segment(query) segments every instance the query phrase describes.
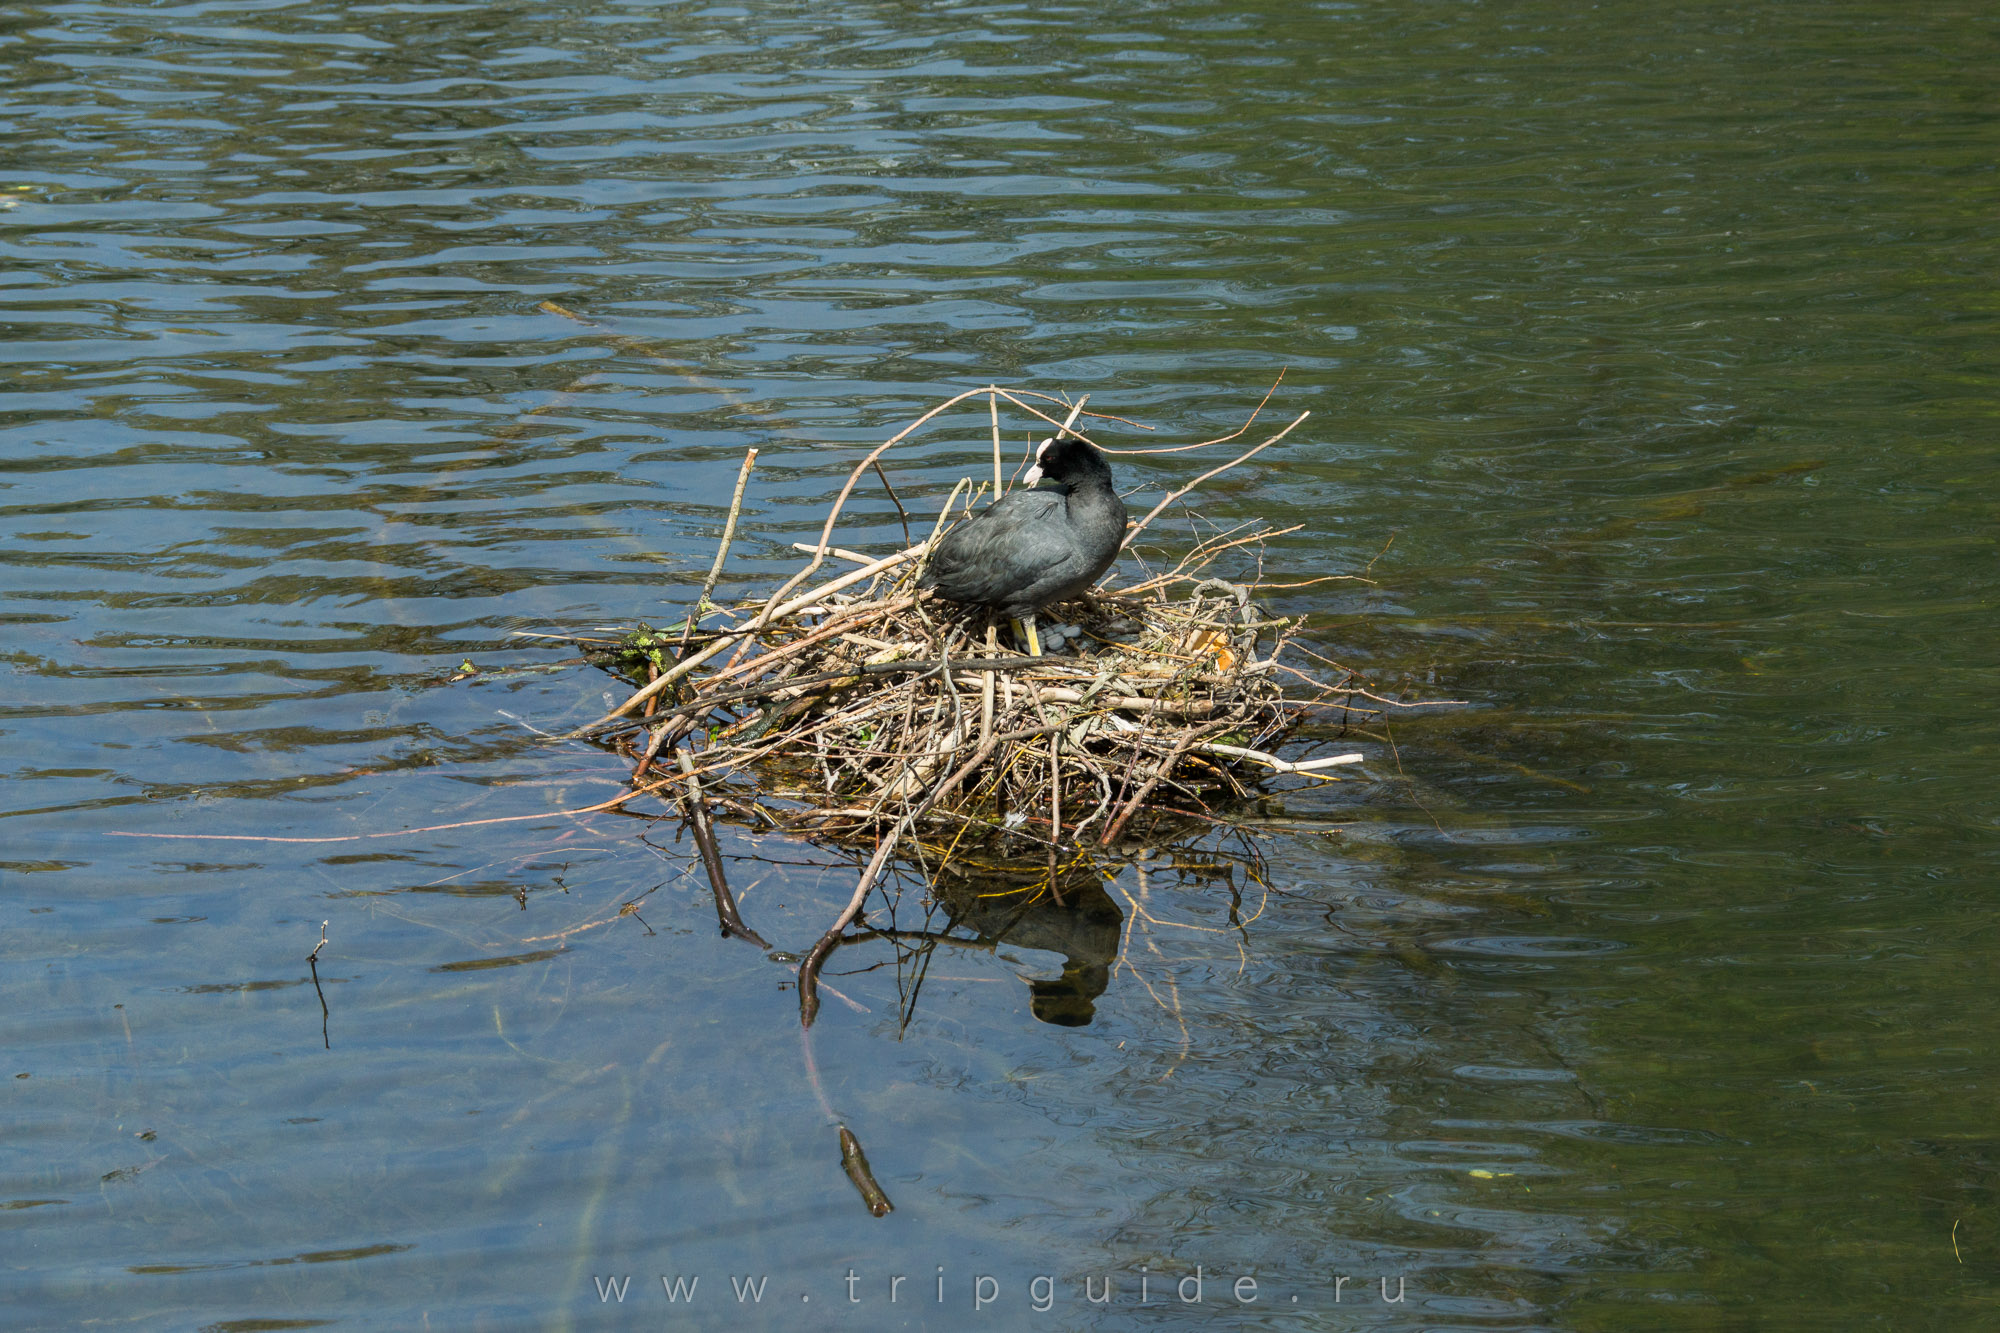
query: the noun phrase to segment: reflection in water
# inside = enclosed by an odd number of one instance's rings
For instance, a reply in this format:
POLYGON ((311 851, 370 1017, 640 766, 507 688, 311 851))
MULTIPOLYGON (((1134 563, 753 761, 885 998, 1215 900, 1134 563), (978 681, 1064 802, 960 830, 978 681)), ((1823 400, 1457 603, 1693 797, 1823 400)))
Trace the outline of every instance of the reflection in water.
POLYGON ((1049 892, 1047 882, 1023 886, 994 876, 964 877, 942 873, 932 887, 947 911, 951 929, 969 933, 977 946, 997 948, 1003 944, 1062 955, 1062 971, 1058 978, 1029 980, 1032 1014, 1042 1022, 1073 1027, 1089 1024, 1097 1001, 1109 985, 1112 966, 1119 954, 1126 919, 1095 873, 1067 876, 1058 894, 1049 892))

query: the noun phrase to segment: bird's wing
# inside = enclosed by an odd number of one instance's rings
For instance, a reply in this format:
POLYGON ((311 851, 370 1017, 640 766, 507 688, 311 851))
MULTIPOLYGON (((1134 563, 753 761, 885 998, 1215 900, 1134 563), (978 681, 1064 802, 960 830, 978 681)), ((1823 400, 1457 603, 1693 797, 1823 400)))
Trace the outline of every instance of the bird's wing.
POLYGON ((1035 582, 1072 554, 1069 541, 1050 537, 1045 529, 1059 522, 1066 496, 1056 490, 1017 490, 947 534, 932 556, 925 582, 953 601, 975 604, 998 605, 1035 582))

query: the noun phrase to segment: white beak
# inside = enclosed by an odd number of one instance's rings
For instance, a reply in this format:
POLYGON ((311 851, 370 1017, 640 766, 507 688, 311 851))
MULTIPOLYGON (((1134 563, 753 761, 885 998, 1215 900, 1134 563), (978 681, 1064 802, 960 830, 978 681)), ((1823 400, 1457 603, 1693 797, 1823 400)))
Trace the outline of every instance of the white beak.
POLYGON ((1035 463, 1023 476, 1022 483, 1023 487, 1033 487, 1042 479, 1043 473, 1040 459, 1051 443, 1053 443, 1053 436, 1041 442, 1037 449, 1035 463))

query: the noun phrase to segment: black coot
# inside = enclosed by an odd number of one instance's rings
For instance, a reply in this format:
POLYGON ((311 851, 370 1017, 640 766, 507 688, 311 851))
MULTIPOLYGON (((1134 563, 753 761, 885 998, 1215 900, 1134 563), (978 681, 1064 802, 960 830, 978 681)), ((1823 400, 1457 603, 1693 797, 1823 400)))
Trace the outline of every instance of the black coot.
POLYGON ((1086 591, 1114 562, 1126 532, 1127 510, 1114 489, 1112 474, 1102 454, 1087 442, 1064 433, 1042 442, 1027 482, 1042 481, 1036 489, 1016 489, 947 534, 934 551, 921 583, 950 600, 1013 618, 1031 654, 1040 655, 1032 617, 1043 607, 1086 591))

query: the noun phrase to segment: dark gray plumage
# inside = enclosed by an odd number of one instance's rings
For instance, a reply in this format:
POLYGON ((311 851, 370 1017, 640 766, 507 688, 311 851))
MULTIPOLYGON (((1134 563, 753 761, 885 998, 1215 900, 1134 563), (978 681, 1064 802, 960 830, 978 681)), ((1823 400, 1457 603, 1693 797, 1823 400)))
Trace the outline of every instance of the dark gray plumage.
POLYGON ((1087 442, 1066 434, 1043 441, 1028 479, 1042 478, 1038 489, 1016 489, 946 535, 932 555, 921 586, 934 589, 945 598, 1019 620, 1029 620, 1044 606, 1076 596, 1091 587, 1115 560, 1126 532, 1127 510, 1113 487, 1113 476, 1101 453, 1087 442))

